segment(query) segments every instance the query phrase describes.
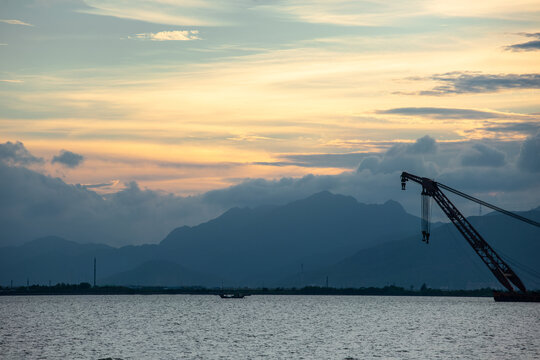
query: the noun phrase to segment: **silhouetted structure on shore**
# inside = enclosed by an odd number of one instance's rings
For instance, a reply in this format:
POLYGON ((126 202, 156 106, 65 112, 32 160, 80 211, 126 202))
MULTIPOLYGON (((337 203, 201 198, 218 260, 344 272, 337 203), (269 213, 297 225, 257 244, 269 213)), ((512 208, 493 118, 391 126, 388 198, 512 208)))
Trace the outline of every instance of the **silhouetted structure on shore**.
POLYGON ((479 256, 496 278, 508 291, 508 293, 499 292, 499 291, 494 292, 494 299, 497 301, 513 301, 540 302, 540 296, 536 293, 527 292, 526 288, 522 281, 512 269, 483 238, 465 217, 440 189, 444 189, 462 197, 480 204, 502 213, 535 226, 540 227, 540 223, 505 210, 461 192, 450 187, 427 178, 403 172, 401 175, 401 186, 404 191, 406 187, 406 182, 410 180, 422 185, 422 241, 429 243, 430 232, 429 228, 430 220, 430 211, 429 202, 432 197, 447 217, 455 226, 469 244, 479 256))

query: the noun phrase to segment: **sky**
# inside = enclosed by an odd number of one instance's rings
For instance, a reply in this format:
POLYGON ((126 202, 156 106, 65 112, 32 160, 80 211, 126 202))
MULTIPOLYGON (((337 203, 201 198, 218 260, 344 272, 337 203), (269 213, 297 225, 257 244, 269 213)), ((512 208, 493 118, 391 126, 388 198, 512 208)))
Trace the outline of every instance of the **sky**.
MULTIPOLYGON (((405 194, 399 192, 399 173, 403 170, 430 177, 510 210, 525 210, 540 206, 540 3, 536 1, 409 1, 231 0, 0 0, 0 197, 0 222, 9 228, 0 238, 0 244, 13 244, 52 234, 84 242, 106 242, 117 245, 158 241, 174 227, 208 220, 233 206, 254 206, 285 203, 324 190, 355 196, 360 202, 381 203, 393 198, 415 214, 420 204, 415 188, 405 194)), ((475 205, 463 204, 469 215, 482 211, 475 205)))

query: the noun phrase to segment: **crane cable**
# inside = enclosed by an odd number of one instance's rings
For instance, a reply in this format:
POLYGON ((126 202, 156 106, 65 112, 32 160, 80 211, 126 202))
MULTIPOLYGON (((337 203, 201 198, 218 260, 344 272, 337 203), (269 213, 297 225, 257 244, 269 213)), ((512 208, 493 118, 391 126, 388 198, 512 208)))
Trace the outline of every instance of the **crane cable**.
MULTIPOLYGON (((476 270, 476 274, 487 274, 489 273, 484 266, 480 267, 478 262, 479 260, 477 256, 473 256, 473 253, 470 247, 466 246, 464 242, 458 240, 456 236, 457 230, 453 226, 449 226, 451 223, 443 225, 446 229, 447 233, 449 234, 455 245, 459 246, 464 254, 466 254, 466 257, 476 270)), ((501 284, 496 283, 499 285, 501 284)))
MULTIPOLYGON (((521 216, 488 203, 479 199, 473 197, 443 184, 437 182, 438 186, 455 194, 463 197, 479 204, 487 207, 530 224, 535 226, 540 227, 540 223, 530 219, 521 216)), ((531 276, 536 280, 540 281, 540 273, 524 264, 523 264, 503 253, 500 250, 493 248, 504 260, 510 263, 524 272, 531 276)))
POLYGON ((507 261, 521 270, 534 278, 540 282, 540 273, 538 272, 534 269, 510 257, 506 254, 497 249, 494 248, 494 249, 503 259, 507 261))
POLYGON ((441 183, 436 182, 437 186, 472 201, 480 204, 487 207, 499 212, 530 224, 535 226, 540 227, 540 223, 535 221, 516 214, 498 207, 476 198, 457 190, 445 185, 441 183))
MULTIPOLYGON (((540 285, 540 273, 534 269, 510 257, 506 254, 502 252, 498 249, 492 247, 501 257, 505 261, 509 263, 528 275, 527 279, 528 281, 537 285, 540 285)), ((462 246, 463 242, 459 241, 456 237, 455 233, 456 229, 454 227, 448 226, 450 224, 446 224, 441 227, 445 227, 447 233, 454 242, 457 245, 462 248, 463 252, 467 255, 467 257, 470 262, 475 268, 478 273, 484 273, 485 269, 484 267, 479 267, 477 261, 475 261, 479 258, 471 256, 472 254, 469 252, 470 248, 462 246)))

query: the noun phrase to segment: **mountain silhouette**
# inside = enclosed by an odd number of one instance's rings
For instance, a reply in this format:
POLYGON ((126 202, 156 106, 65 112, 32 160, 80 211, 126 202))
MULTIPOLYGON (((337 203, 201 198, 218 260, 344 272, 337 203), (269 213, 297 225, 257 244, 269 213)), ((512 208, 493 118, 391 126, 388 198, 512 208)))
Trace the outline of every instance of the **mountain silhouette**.
POLYGON ((242 284, 254 286, 271 283, 278 279, 298 272, 302 269, 313 269, 333 263, 361 249, 409 234, 417 229, 418 219, 406 213, 399 203, 390 201, 382 205, 370 205, 362 204, 350 196, 335 195, 325 191, 283 206, 251 209, 233 208, 215 220, 195 227, 182 227, 174 230, 160 243, 160 250, 173 255, 176 261, 189 268, 199 271, 219 273, 242 284))
MULTIPOLYGON (((352 197, 322 192, 282 206, 265 206, 254 208, 233 208, 213 220, 192 227, 184 226, 175 229, 159 244, 115 248, 100 244, 80 244, 57 237, 40 238, 18 247, 0 248, 0 284, 8 285, 12 279, 15 285, 23 285, 29 279, 30 283, 93 282, 93 258, 97 258, 97 284, 185 286, 219 286, 223 280, 226 286, 291 286, 324 285, 327 275, 332 286, 381 286, 393 284, 409 287, 425 283, 433 287, 460 288, 474 288, 497 285, 492 275, 451 224, 435 224, 432 228, 432 242, 427 246, 419 240, 419 219, 405 212, 399 203, 391 201, 378 205, 362 204, 352 197)), ((498 214, 487 215, 470 219, 485 238, 496 249, 540 273, 536 260, 540 250, 539 229, 498 214)), ((532 210, 524 215, 536 219, 540 219, 540 211, 532 210)), ((514 269, 527 283, 529 274, 514 269)))

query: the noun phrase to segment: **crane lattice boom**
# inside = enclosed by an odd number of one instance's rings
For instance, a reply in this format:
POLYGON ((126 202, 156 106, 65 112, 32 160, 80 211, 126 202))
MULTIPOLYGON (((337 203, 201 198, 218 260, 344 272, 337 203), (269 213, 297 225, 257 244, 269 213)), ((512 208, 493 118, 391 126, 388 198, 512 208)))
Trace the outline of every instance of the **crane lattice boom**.
MULTIPOLYGON (((445 214, 464 237, 469 244, 480 257, 503 286, 511 292, 515 291, 514 287, 525 293, 526 289, 522 281, 510 267, 491 247, 439 188, 443 188, 464 197, 482 204, 498 211, 511 214, 515 217, 537 226, 540 226, 540 224, 520 216, 501 209, 453 189, 445 185, 436 182, 430 179, 403 172, 401 176, 402 189, 405 190, 406 182, 410 180, 422 185, 422 195, 432 197, 445 214)), ((423 238, 426 242, 429 238, 429 232, 426 237, 423 229, 423 238)))

